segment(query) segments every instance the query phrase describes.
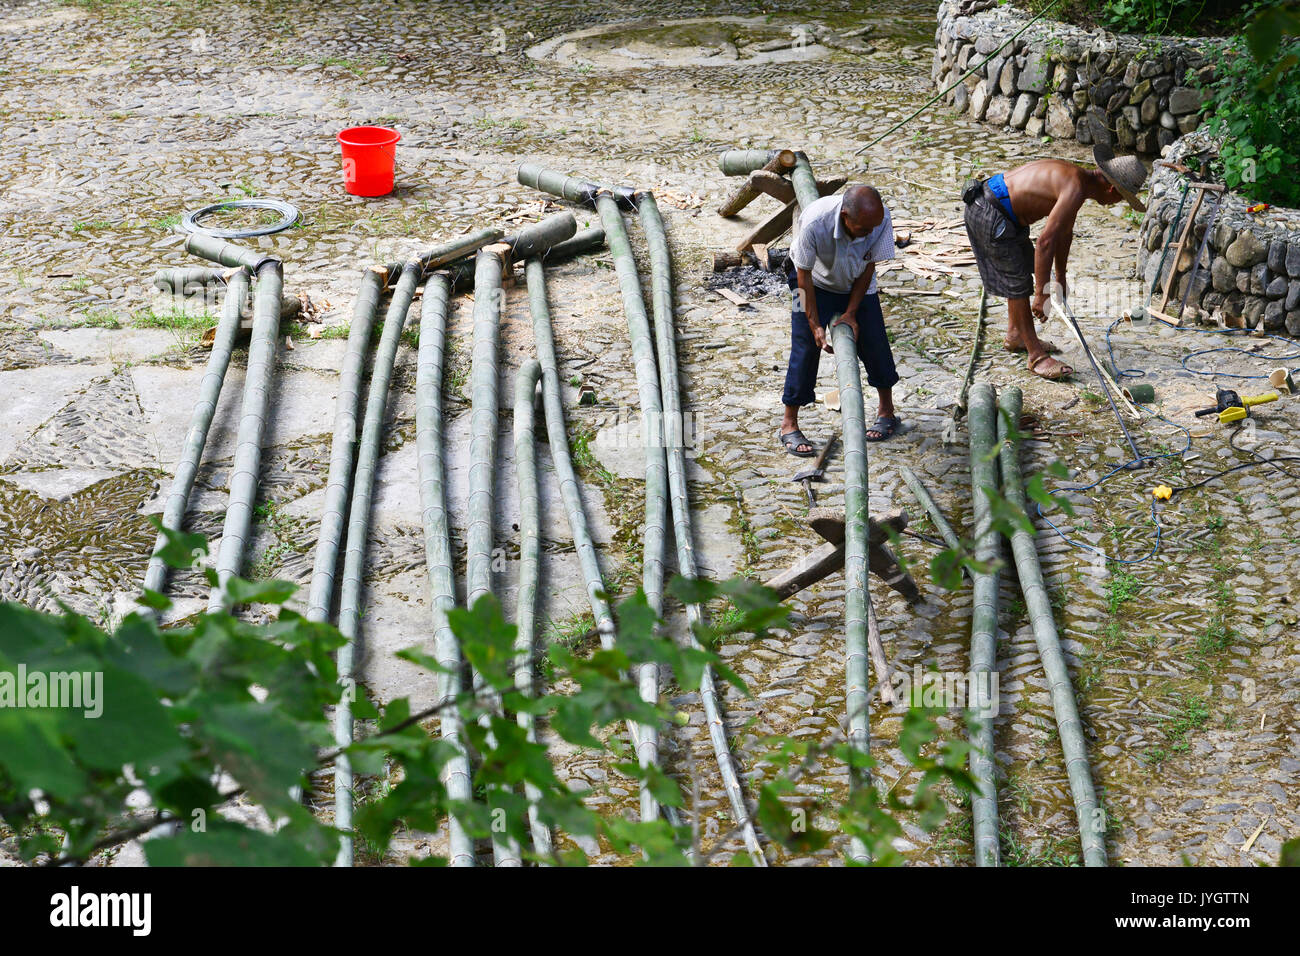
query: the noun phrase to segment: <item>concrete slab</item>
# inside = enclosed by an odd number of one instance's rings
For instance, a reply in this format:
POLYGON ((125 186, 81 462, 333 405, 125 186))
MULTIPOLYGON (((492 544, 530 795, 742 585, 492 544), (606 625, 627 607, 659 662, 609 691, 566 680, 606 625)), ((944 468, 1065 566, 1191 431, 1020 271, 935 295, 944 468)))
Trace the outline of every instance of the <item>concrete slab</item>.
POLYGON ((45 421, 57 413, 80 391, 96 378, 111 373, 111 367, 101 364, 57 365, 0 372, 0 395, 4 395, 5 413, 5 427, 0 430, 0 462, 6 461, 20 444, 45 421))

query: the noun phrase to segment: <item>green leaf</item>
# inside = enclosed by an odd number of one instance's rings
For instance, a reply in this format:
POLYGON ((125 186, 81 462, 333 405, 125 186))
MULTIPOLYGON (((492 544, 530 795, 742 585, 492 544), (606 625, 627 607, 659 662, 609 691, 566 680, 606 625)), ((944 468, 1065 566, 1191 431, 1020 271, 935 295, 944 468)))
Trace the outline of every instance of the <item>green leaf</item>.
POLYGON ((185 569, 197 567, 208 554, 208 544, 206 536, 196 533, 187 533, 163 527, 161 520, 156 514, 148 517, 150 523, 166 539, 165 544, 154 553, 155 557, 160 557, 167 566, 173 569, 185 569))
POLYGON ((329 862, 328 854, 311 852, 299 843, 276 834, 268 834, 224 820, 209 820, 205 833, 185 830, 174 836, 149 839, 143 845, 150 866, 176 867, 247 866, 318 866, 329 862))

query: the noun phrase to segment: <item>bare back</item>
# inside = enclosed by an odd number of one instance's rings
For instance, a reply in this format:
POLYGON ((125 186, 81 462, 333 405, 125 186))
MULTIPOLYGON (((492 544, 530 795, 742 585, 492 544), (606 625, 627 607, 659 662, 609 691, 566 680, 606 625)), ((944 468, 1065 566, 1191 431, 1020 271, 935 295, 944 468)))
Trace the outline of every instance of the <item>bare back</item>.
POLYGON ((1089 196, 1092 174, 1073 163, 1056 159, 1042 159, 1025 164, 1004 174, 1004 179, 1015 217, 1024 225, 1032 224, 1050 215, 1060 202, 1062 208, 1057 213, 1065 213, 1071 221, 1089 196))

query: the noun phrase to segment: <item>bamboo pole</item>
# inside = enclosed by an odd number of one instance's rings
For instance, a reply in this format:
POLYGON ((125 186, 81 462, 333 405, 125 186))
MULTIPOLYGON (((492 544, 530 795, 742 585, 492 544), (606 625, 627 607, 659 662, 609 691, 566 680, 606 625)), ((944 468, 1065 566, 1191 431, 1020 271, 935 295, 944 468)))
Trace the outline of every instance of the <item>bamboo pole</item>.
POLYGON ((816 178, 806 154, 801 151, 795 154, 796 160, 790 175, 796 198, 801 210, 805 210, 814 202, 821 197, 816 178))
MULTIPOLYGON (((994 755, 993 714, 989 713, 991 705, 991 681, 996 679, 996 636, 997 632, 999 575, 995 569, 974 572, 970 665, 975 690, 971 706, 976 712, 973 745, 969 760, 971 774, 980 790, 972 796, 976 866, 999 866, 998 819, 994 755)), ((998 469, 994 445, 996 409, 994 388, 981 381, 971 388, 968 411, 971 481, 973 498, 974 558, 983 565, 993 564, 998 560, 999 548, 998 533, 992 524, 992 497, 998 486, 998 469)))
MULTIPOLYGON (((337 650, 337 671, 345 692, 335 710, 335 744, 344 749, 353 742, 352 702, 355 698, 355 645, 359 635, 364 583, 363 576, 375 471, 382 443, 383 424, 393 366, 401 335, 421 274, 419 263, 413 260, 404 267, 388 307, 379 344, 376 348, 366 403, 349 514, 343 575, 339 606, 338 627, 346 642, 337 650)), ((349 757, 341 751, 334 763, 335 828, 346 831, 352 829, 353 777, 349 757)), ((352 837, 344 835, 341 840, 336 866, 351 866, 353 859, 352 837)))
POLYGON ((257 274, 263 265, 272 262, 279 262, 276 258, 204 233, 190 233, 184 244, 185 251, 193 255, 219 263, 229 268, 245 267, 257 274))
MULTIPOLYGON (((642 559, 642 588, 656 617, 662 616, 664 564, 667 515, 667 471, 662 432, 663 411, 652 334, 641 291, 637 268, 621 214, 611 191, 603 189, 596 194, 596 202, 613 256, 628 326, 642 415, 642 433, 645 456, 645 512, 642 559)), ((658 764, 659 755, 659 729, 651 724, 638 727, 637 758, 642 766, 658 764)), ((654 662, 641 662, 636 668, 641 696, 650 703, 657 703, 659 694, 658 665, 654 662)), ((650 821, 658 818, 659 805, 650 788, 641 783, 641 820, 650 821)))
MULTIPOLYGON (((666 450, 666 466, 679 573, 689 579, 698 578, 684 453, 686 420, 681 403, 673 308, 673 280, 671 254, 662 217, 652 192, 638 192, 638 211, 647 242, 651 267, 653 316, 658 358, 659 381, 663 407, 663 437, 666 450)), ((735 824, 740 828, 751 859, 756 866, 766 866, 767 862, 755 832, 727 739, 712 668, 706 666, 701 676, 700 694, 715 755, 732 810, 735 824)), ((686 611, 689 624, 688 638, 694 647, 700 647, 693 630, 704 625, 704 612, 699 604, 687 604, 686 611)))
MULTIPOLYGON (((545 275, 541 260, 531 258, 526 265, 526 278, 537 353, 542 372, 542 388, 549 447, 566 515, 584 579, 586 592, 596 626, 582 638, 597 637, 605 650, 613 649, 616 642, 616 627, 608 602, 594 542, 592 538, 577 476, 572 463, 563 409, 551 318, 546 296, 545 275)), ((639 746, 640 734, 637 724, 628 723, 628 729, 634 750, 639 746)), ((663 807, 665 815, 675 826, 678 822, 675 808, 663 807)))
POLYGON ((307 616, 312 621, 327 621, 333 597, 339 549, 347 518, 354 459, 358 439, 357 418, 364 364, 385 279, 385 269, 372 266, 363 273, 354 306, 345 356, 341 368, 325 497, 309 593, 307 616))
MULTIPOLYGON (((849 745, 864 755, 870 751, 870 711, 867 644, 868 532, 869 505, 865 413, 859 364, 853 332, 836 318, 830 323, 841 403, 845 480, 845 610, 846 702, 849 745)), ((865 864, 871 862, 867 847, 859 837, 850 840, 849 857, 851 862, 865 864)), ((870 777, 863 768, 850 767, 850 785, 855 789, 871 786, 870 777)))
POLYGON ((757 177, 760 172, 776 176, 781 183, 785 181, 779 177, 794 165, 795 157, 790 150, 774 151, 771 158, 763 165, 750 173, 746 181, 739 186, 719 207, 718 214, 724 218, 734 216, 760 195, 761 189, 757 177))
MULTIPOLYGON (((471 380, 472 395, 466 573, 466 602, 471 608, 480 597, 492 592, 491 561, 493 544, 494 486, 499 418, 498 347, 500 319, 503 301, 502 278, 509 246, 496 244, 479 250, 476 259, 471 380)), ((487 704, 479 722, 486 730, 490 725, 491 714, 501 714, 500 696, 475 669, 472 674, 474 690, 487 704)), ((522 866, 518 843, 507 834, 494 833, 492 839, 495 866, 522 866)))
POLYGON ((427 274, 431 270, 460 258, 473 254, 480 248, 500 240, 504 234, 500 228, 486 228, 437 245, 418 256, 417 261, 423 273, 427 274))
POLYGON ((900 466, 899 471, 904 482, 922 507, 930 517, 932 522, 949 548, 961 550, 961 543, 957 536, 927 489, 916 474, 908 466, 900 466))
MULTIPOLYGON (((542 370, 537 359, 529 359, 520 369, 515 378, 514 431, 516 474, 520 506, 521 559, 516 615, 517 633, 515 645, 515 684, 524 697, 534 697, 534 648, 540 556, 540 505, 535 452, 535 399, 542 370)), ((534 785, 528 782, 525 787, 529 803, 529 824, 535 852, 542 858, 551 856, 553 844, 549 828, 541 822, 536 808, 542 792, 534 785)), ((530 743, 537 742, 535 720, 531 713, 521 712, 516 717, 530 743)))
POLYGON ((605 587, 578 482, 569 450, 550 312, 547 301, 544 268, 541 260, 530 258, 525 268, 535 343, 542 376, 544 406, 550 451, 575 548, 585 581, 587 596, 602 646, 609 650, 614 644, 615 625, 605 594, 605 587))
MULTIPOLYGON (((1088 761, 1086 742, 1067 665, 1063 654, 1033 535, 1018 529, 1011 539, 1020 583, 1049 687, 1080 831, 1085 866, 1107 866, 1104 813, 1099 805, 1088 761)), ((1019 459, 1020 439, 1015 427, 1019 423, 1022 406, 1021 390, 1012 387, 1001 397, 998 427, 1004 497, 1024 511, 1027 505, 1019 459)))
MULTIPOLYGON (((456 636, 447 623, 447 613, 457 603, 446 505, 442 392, 448 308, 452 285, 447 274, 434 274, 426 283, 422 303, 417 366, 416 397, 417 447, 421 508, 430 591, 436 658, 445 671, 437 676, 438 700, 455 700, 461 694, 461 655, 456 636)), ((455 755, 447 762, 445 783, 450 799, 466 803, 473 798, 468 759, 463 746, 460 713, 454 705, 442 711, 440 733, 455 749, 455 755)), ((450 866, 471 867, 475 862, 473 842, 455 816, 449 817, 450 866)))
MULTIPOLYGON (((250 275, 247 269, 241 267, 226 280, 226 295, 223 312, 190 420, 190 424, 161 519, 164 528, 178 532, 182 527, 186 511, 240 325, 244 301, 249 295, 250 275)), ((167 570, 165 562, 155 554, 166 545, 166 535, 159 533, 146 572, 143 588, 160 593, 165 585, 167 570)), ((195 270, 168 270, 178 272, 195 270)))
POLYGON ((216 562, 217 584, 210 595, 208 611, 214 612, 223 609, 225 586, 229 579, 240 572, 251 524, 261 465, 261 444, 269 405, 270 391, 276 357, 283 280, 282 265, 278 259, 265 258, 257 268, 253 325, 242 397, 241 415, 237 433, 237 445, 229 485, 229 498, 216 562))
POLYGON ((719 154, 719 168, 725 176, 742 176, 764 167, 773 162, 780 162, 780 169, 790 169, 794 164, 795 155, 790 149, 730 149, 719 154))
POLYGON ((212 284, 226 285, 227 270, 202 267, 187 267, 183 268, 169 268, 158 271, 152 280, 155 287, 161 291, 176 294, 191 294, 192 292, 203 291, 212 284))

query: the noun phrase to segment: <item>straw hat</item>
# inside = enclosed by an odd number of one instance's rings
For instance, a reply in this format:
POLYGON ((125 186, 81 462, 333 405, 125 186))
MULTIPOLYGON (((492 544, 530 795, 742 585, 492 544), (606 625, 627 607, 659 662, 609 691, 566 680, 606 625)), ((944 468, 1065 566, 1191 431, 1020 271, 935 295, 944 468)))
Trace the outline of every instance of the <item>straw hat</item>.
POLYGON ((1093 152, 1095 162, 1109 182, 1116 188, 1131 207, 1140 212, 1146 212, 1146 206, 1136 195, 1146 181, 1147 171, 1141 161, 1134 155, 1117 156, 1109 146, 1102 144, 1095 144, 1093 152))

